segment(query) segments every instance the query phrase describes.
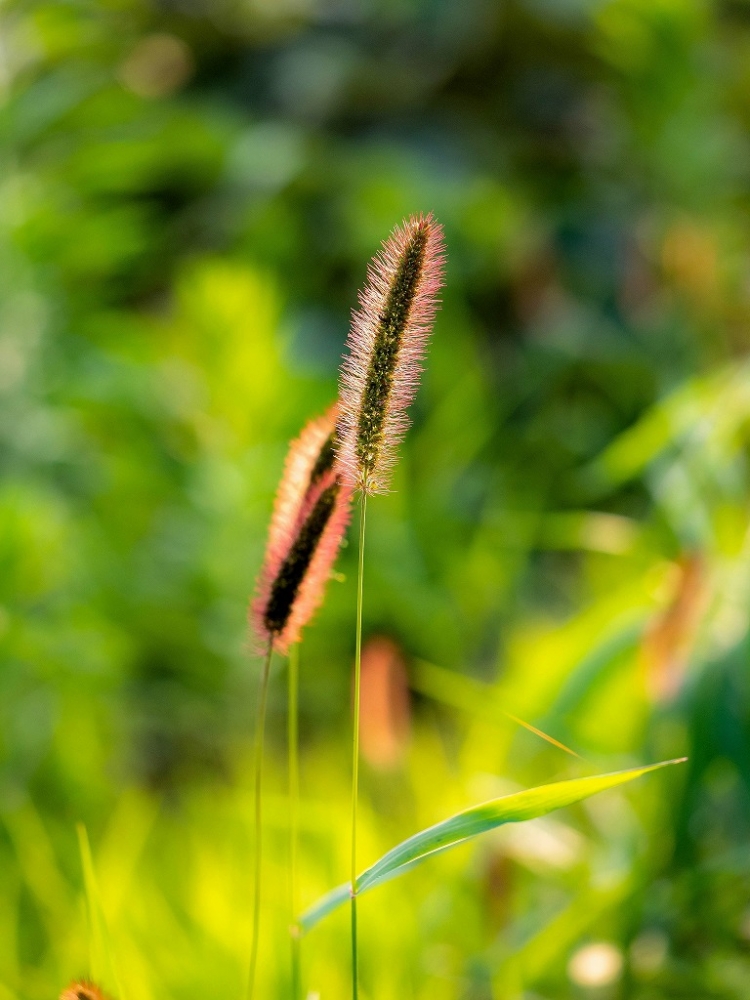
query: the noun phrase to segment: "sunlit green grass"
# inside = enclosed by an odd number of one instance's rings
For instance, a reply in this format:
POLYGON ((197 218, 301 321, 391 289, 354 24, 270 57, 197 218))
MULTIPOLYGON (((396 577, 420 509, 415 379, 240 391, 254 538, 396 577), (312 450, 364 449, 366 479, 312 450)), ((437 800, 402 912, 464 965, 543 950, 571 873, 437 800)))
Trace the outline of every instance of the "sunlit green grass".
MULTIPOLYGON (((495 829, 362 896, 360 908, 364 1000, 747 1000, 750 977, 750 700, 748 632, 750 601, 749 239, 750 29, 745 4, 671 0, 363 3, 32 0, 0 10, 0 1000, 53 1000, 72 976, 98 975, 116 1000, 239 998, 249 948, 253 846, 251 744, 259 665, 247 649, 246 608, 288 439, 336 396, 336 366, 365 263, 396 219, 432 209, 446 225, 450 262, 446 295, 393 491, 369 512, 365 637, 387 635, 401 650, 412 691, 410 740, 390 772, 363 765, 360 856, 363 869, 411 835, 473 805, 539 785, 689 755, 689 762, 540 819, 495 829), (571 961, 590 944, 614 948, 609 985, 587 988, 571 961), (102 912, 92 922, 76 828, 86 827, 102 912), (166 43, 184 54, 177 77, 142 56, 166 43), (510 717, 542 730, 580 756, 553 747, 510 717)), ((349 878, 349 725, 355 547, 350 545, 301 654, 302 908, 349 878)), ((288 1000, 290 961, 284 663, 276 662, 271 683, 260 998, 288 1000)), ((349 995, 349 916, 339 910, 303 939, 304 986, 326 1000, 349 995)))

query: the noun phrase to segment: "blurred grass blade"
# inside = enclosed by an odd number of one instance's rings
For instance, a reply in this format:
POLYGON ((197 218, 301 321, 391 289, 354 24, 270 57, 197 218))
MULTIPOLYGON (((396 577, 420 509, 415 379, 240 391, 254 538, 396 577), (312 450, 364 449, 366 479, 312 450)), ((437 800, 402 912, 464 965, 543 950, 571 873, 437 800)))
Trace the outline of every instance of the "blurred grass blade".
POLYGON ((580 486, 592 496, 603 493, 638 476, 666 450, 683 445, 690 435, 707 422, 720 426, 719 411, 730 426, 737 426, 745 418, 748 411, 747 379, 748 375, 747 364, 727 366, 706 376, 692 378, 654 405, 633 425, 616 437, 601 454, 581 471, 580 486))
MULTIPOLYGON (((409 838, 391 850, 357 878, 357 893, 360 894, 406 872, 426 858, 455 846, 506 823, 524 821, 542 816, 556 809, 576 803, 599 792, 621 785, 656 770, 686 760, 682 758, 643 767, 548 784, 495 799, 461 812, 409 838)), ((349 883, 327 894, 301 917, 299 924, 303 932, 308 931, 350 897, 349 883)))
POLYGON ((565 730, 565 721, 576 712, 587 697, 601 685, 605 684, 628 657, 635 655, 645 633, 649 618, 647 611, 635 610, 623 616, 614 630, 602 638, 599 643, 589 650, 569 672, 569 676, 563 685, 554 702, 541 721, 543 726, 565 730))
POLYGON ((322 897, 309 909, 304 913, 298 922, 298 926, 303 934, 307 932, 318 923, 350 899, 350 883, 345 883, 332 890, 322 897))
POLYGON ((410 681, 413 689, 420 693, 450 706, 473 714, 492 722, 496 722, 501 719, 511 721, 573 757, 580 759, 580 755, 560 741, 538 728, 500 707, 495 690, 492 686, 443 668, 424 660, 417 660, 410 681))
POLYGON ((76 827, 79 843, 89 917, 90 931, 90 952, 91 976, 98 983, 112 983, 116 988, 118 1000, 124 1000, 124 994, 114 958, 113 950, 98 888, 90 845, 86 828, 83 824, 79 823, 76 827))
POLYGON ((588 934, 594 935, 596 926, 626 901, 635 888, 634 876, 631 872, 627 877, 618 876, 601 884, 585 884, 578 893, 540 929, 525 940, 509 954, 504 954, 493 975, 494 996, 501 997, 512 996, 511 990, 514 984, 520 981, 528 987, 543 980, 553 966, 573 951, 577 943, 588 934))

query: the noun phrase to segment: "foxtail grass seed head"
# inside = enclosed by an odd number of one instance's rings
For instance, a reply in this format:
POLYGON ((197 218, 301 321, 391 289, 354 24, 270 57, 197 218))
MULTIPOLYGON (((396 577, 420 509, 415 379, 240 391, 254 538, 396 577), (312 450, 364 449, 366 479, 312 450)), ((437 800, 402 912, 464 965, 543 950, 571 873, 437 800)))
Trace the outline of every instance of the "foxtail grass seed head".
POLYGON ((429 215, 412 217, 393 232, 369 266, 366 286, 359 296, 359 309, 354 312, 340 382, 340 413, 337 443, 337 451, 342 477, 352 488, 371 494, 385 491, 396 456, 396 449, 408 427, 407 410, 415 395, 422 370, 422 363, 438 305, 438 295, 443 282, 444 250, 442 227, 429 215))
POLYGON ((59 1000, 106 1000, 105 994, 98 987, 89 981, 74 981, 69 984, 61 994, 59 1000))
POLYGON ((251 610, 252 625, 259 647, 265 648, 270 641, 279 653, 286 653, 290 645, 299 640, 301 631, 321 604, 328 579, 350 517, 351 489, 341 481, 335 468, 334 444, 338 412, 335 405, 322 417, 310 421, 290 447, 275 503, 264 561, 251 610))

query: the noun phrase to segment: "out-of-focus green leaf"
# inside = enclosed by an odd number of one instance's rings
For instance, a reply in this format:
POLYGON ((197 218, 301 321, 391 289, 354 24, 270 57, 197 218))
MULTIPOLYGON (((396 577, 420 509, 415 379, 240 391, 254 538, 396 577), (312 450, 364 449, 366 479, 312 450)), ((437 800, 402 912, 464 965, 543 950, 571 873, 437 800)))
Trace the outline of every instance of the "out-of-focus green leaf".
POLYGON ((575 751, 545 732, 504 709, 500 704, 496 690, 490 685, 482 683, 453 671, 420 660, 416 663, 412 673, 411 682, 414 689, 443 703, 468 712, 492 722, 509 721, 526 729, 552 745, 575 757, 580 757, 575 751))
POLYGON ((77 824, 77 830, 89 917, 90 951, 91 970, 97 981, 106 983, 111 982, 117 989, 117 996, 123 998, 124 994, 115 959, 108 926, 102 905, 87 831, 83 824, 77 824))

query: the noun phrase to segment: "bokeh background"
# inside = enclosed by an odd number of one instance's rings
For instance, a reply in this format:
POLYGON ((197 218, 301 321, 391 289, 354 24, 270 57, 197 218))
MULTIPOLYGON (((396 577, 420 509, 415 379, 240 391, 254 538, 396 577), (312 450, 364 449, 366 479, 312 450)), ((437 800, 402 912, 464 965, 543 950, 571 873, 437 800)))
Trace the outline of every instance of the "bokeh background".
MULTIPOLYGON (((332 400, 348 319, 370 255, 403 215, 432 210, 444 224, 449 255, 444 303, 393 491, 368 508, 362 859, 369 862, 401 838, 473 802, 531 784, 685 754, 690 762, 542 821, 502 831, 433 861, 361 902, 363 992, 378 999, 750 998, 750 685, 747 636, 750 605, 750 3, 733 0, 6 0, 0 17, 0 1000, 51 1000, 70 977, 94 971, 120 1000, 238 996, 248 947, 252 801, 249 763, 259 666, 247 641, 246 612, 288 439, 332 400), (87 920, 76 823, 88 829, 103 919, 87 920), (537 725, 582 756, 577 760, 513 723, 505 712, 537 725)), ((302 651, 303 903, 346 878, 355 546, 349 545, 302 651)), ((284 662, 272 672, 261 995, 289 997, 284 662)), ((305 987, 325 1000, 348 995, 348 916, 342 912, 314 931, 304 943, 305 987)))

